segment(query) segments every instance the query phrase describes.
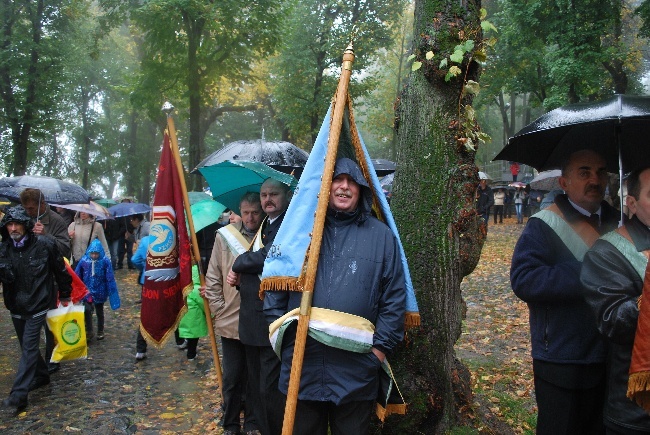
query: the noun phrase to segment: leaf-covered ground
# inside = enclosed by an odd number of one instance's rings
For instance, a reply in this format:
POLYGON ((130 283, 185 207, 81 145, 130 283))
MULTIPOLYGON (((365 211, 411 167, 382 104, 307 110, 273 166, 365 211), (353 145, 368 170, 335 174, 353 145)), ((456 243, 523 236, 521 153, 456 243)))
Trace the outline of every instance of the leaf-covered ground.
MULTIPOLYGON (((106 338, 101 341, 91 340, 87 359, 61 363, 61 369, 51 377, 50 384, 29 394, 29 407, 18 416, 0 419, 0 434, 57 434, 78 432, 92 434, 133 434, 222 433, 223 429, 216 423, 220 412, 220 398, 208 338, 199 340, 198 358, 188 362, 184 351, 177 350, 173 338, 162 350, 149 346, 147 360, 135 363, 135 342, 140 310, 140 287, 136 281, 138 274, 134 271, 120 270, 115 273, 123 306, 114 312, 106 303, 106 338)), ((19 359, 19 345, 8 311, 3 307, 0 311, 0 345, 3 350, 0 354, 0 400, 9 394, 19 359)))
MULTIPOLYGON (((465 278, 461 286, 463 297, 467 305, 467 315, 463 327, 463 333, 456 346, 457 356, 470 368, 476 404, 474 412, 479 413, 487 407, 478 404, 486 404, 491 413, 510 427, 514 433, 534 433, 536 410, 530 352, 530 347, 527 305, 515 296, 511 289, 509 278, 510 263, 515 244, 525 225, 516 225, 516 219, 504 219, 504 224, 489 224, 488 234, 478 265, 474 272, 465 278)), ((477 421, 484 420, 487 416, 476 416, 477 421)))

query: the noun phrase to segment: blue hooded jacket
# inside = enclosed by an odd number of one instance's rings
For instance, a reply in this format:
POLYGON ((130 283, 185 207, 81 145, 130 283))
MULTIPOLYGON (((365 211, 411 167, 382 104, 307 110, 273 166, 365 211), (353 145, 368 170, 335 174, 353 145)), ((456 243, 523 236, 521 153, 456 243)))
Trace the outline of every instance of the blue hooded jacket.
POLYGON ((90 244, 77 266, 75 272, 82 280, 89 290, 94 303, 103 303, 107 301, 109 293, 117 290, 115 278, 110 259, 106 257, 102 244, 98 239, 94 239, 90 244), (96 252, 100 254, 97 260, 93 260, 90 256, 91 252, 96 252))

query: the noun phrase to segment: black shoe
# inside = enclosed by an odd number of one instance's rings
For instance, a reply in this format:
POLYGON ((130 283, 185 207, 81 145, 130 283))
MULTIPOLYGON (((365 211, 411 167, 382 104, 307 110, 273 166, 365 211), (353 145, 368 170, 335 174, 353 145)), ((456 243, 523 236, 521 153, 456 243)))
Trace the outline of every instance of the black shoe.
POLYGON ((128 269, 131 270, 136 270, 136 267, 132 266, 129 266, 128 269))
POLYGON ((121 265, 117 265, 115 269, 118 270, 123 269, 123 266, 121 265))
POLYGON ((98 332, 97 335, 97 340, 103 340, 105 337, 103 330, 102 332, 98 332))
POLYGON ((14 416, 18 414, 27 407, 28 402, 26 397, 22 400, 14 398, 10 396, 2 401, 0 408, 0 412, 6 415, 14 416))
POLYGON ((49 376, 47 377, 41 377, 37 378, 35 377, 30 384, 29 387, 28 391, 30 392, 39 388, 47 385, 51 382, 49 376))
POLYGON ((51 374, 55 373, 56 372, 60 369, 60 364, 58 363, 51 363, 51 362, 47 364, 48 366, 48 373, 51 374))

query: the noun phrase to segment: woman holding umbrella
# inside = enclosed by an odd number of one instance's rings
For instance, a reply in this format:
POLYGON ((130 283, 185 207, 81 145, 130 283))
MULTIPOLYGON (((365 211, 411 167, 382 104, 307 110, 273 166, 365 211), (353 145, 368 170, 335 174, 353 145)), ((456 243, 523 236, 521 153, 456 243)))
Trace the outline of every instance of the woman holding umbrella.
POLYGON ((99 239, 106 255, 110 260, 110 252, 105 237, 102 225, 96 221, 95 217, 85 212, 78 212, 75 216, 74 221, 68 226, 68 233, 71 239, 73 267, 74 268, 84 255, 91 241, 95 239, 99 239))

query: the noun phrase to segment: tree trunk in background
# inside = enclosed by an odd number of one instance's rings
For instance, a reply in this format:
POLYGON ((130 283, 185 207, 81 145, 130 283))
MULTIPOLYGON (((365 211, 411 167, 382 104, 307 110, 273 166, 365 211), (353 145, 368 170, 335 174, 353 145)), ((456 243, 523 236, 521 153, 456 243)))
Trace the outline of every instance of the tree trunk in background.
POLYGON ((503 93, 503 91, 499 92, 497 103, 501 116, 502 122, 503 145, 505 146, 507 143, 509 133, 511 129, 510 126, 510 122, 508 116, 507 109, 503 93))
POLYGON ((90 120, 88 115, 90 102, 90 85, 87 89, 83 84, 79 86, 80 98, 80 104, 79 111, 81 115, 81 133, 80 144, 81 144, 79 164, 81 165, 82 173, 82 187, 88 191, 90 187, 89 172, 90 151, 91 141, 89 127, 90 120))
POLYGON ((516 100, 517 94, 513 92, 510 95, 510 118, 509 131, 508 138, 514 136, 515 133, 517 129, 516 126, 516 100))
POLYGON ((136 167, 135 162, 138 157, 137 148, 138 116, 138 112, 133 108, 130 115, 128 131, 129 135, 126 149, 127 159, 127 163, 123 169, 125 181, 125 189, 126 195, 134 195, 136 191, 136 186, 139 184, 138 179, 138 174, 134 173, 133 168, 136 167))
MULTIPOLYGON (((398 384, 409 406, 406 416, 390 415, 386 421, 381 432, 393 434, 443 433, 455 423, 460 408, 472 403, 469 371, 455 357, 454 345, 461 334, 461 322, 465 312, 460 289, 461 279, 473 270, 479 259, 485 233, 475 210, 474 199, 477 183, 477 168, 474 162, 475 153, 458 144, 455 123, 459 118, 459 101, 463 80, 478 80, 480 73, 477 63, 470 63, 467 75, 467 55, 461 68, 464 73, 448 82, 444 80, 444 72, 437 69, 440 60, 450 55, 459 41, 459 31, 466 35, 480 28, 479 19, 480 0, 463 2, 445 0, 415 0, 414 35, 422 35, 414 44, 420 60, 429 49, 435 52, 434 61, 411 74, 410 83, 404 91, 398 111, 398 154, 394 196, 391 204, 409 262, 420 310, 421 326, 408 331, 405 340, 390 360, 398 379, 398 384)), ((471 98, 462 98, 461 105, 471 105, 471 98)))

